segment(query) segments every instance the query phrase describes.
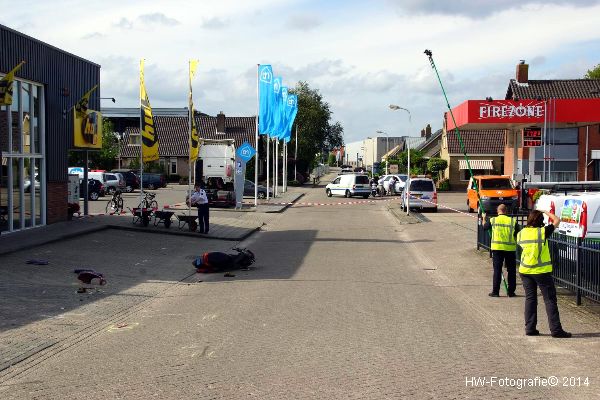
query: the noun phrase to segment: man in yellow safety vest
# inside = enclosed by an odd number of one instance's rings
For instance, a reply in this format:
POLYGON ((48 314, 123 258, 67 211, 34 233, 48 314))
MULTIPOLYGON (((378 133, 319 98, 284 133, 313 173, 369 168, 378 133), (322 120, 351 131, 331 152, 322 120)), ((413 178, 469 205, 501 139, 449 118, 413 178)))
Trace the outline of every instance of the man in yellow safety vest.
POLYGON ((516 281, 516 261, 515 257, 516 247, 516 237, 520 228, 514 217, 507 216, 508 209, 504 204, 500 204, 497 209, 498 216, 486 221, 486 213, 482 214, 484 230, 491 230, 491 245, 493 264, 493 286, 492 291, 488 295, 492 297, 499 297, 500 288, 502 273, 502 265, 506 263, 508 287, 507 293, 508 297, 515 297, 516 281))
POLYGON ((537 328, 537 289, 538 285, 543 296, 552 337, 559 338, 571 338, 571 333, 564 331, 561 325, 557 303, 556 290, 552 275, 552 262, 547 240, 558 226, 560 222, 559 218, 550 212, 534 210, 529 213, 526 226, 517 234, 517 244, 522 250, 520 260, 519 271, 525 291, 525 331, 527 336, 536 336, 540 334, 537 328), (544 214, 548 217, 551 224, 544 226, 544 214))

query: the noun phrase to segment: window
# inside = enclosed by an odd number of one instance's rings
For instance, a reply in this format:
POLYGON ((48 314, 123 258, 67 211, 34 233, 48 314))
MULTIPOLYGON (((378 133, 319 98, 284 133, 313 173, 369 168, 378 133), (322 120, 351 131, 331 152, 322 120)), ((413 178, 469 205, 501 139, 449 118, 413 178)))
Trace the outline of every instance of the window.
POLYGON ((356 176, 356 180, 355 183, 358 184, 369 184, 369 178, 366 176, 356 176))
POLYGON ((171 158, 170 161, 170 174, 177 174, 177 159, 175 158, 171 158))
POLYGON ((140 135, 136 133, 137 134, 130 134, 129 137, 129 141, 128 145, 131 146, 139 146, 141 143, 141 137, 140 135))
POLYGON ((412 180, 410 184, 410 191, 412 191, 433 192, 434 190, 433 182, 429 180, 412 180))
POLYGON ((43 87, 35 83, 15 79, 13 86, 13 100, 11 106, 0 106, 0 150, 2 154, 2 162, 0 168, 0 231, 14 231, 34 227, 45 224, 45 200, 46 192, 43 129, 40 116, 44 114, 43 103, 43 87))
POLYGON ((339 184, 340 182, 341 177, 340 179, 339 177, 337 178, 331 183, 335 184, 339 184))
POLYGON ((512 183, 511 183, 510 179, 504 179, 499 178, 495 179, 485 179, 481 180, 481 190, 496 190, 513 189, 512 183))

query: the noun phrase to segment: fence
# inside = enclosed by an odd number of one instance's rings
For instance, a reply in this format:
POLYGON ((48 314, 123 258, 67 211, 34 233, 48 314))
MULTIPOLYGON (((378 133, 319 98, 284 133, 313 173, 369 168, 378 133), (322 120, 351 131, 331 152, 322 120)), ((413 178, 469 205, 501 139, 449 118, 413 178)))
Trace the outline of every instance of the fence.
MULTIPOLYGON (((600 241, 576 238, 560 234, 556 232, 547 240, 553 264, 553 276, 556 284, 575 293, 577 305, 580 305, 582 296, 600 303, 600 241)), ((489 251, 491 257, 491 236, 489 232, 484 230, 481 218, 479 218, 477 229, 477 249, 484 249, 489 251)), ((525 226, 526 215, 520 214, 510 216, 515 217, 520 226, 525 226)), ((520 257, 520 250, 517 245, 517 261, 520 257)))

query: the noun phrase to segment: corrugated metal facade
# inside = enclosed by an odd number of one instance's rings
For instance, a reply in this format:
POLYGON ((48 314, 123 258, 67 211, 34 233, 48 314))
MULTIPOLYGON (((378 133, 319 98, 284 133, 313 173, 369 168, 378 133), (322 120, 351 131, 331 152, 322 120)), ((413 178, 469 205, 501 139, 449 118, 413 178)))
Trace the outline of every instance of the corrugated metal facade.
MULTIPOLYGON (((100 66, 15 31, 0 24, 0 71, 6 73, 22 60, 27 61, 17 74, 17 77, 39 83, 44 85, 45 97, 45 125, 47 176, 49 182, 63 182, 67 181, 68 155, 68 149, 73 148, 73 130, 72 113, 67 114, 67 118, 63 118, 63 110, 67 110, 74 105, 85 92, 95 85, 100 84, 100 66)), ((100 87, 91 97, 89 105, 91 109, 100 110, 100 87)))

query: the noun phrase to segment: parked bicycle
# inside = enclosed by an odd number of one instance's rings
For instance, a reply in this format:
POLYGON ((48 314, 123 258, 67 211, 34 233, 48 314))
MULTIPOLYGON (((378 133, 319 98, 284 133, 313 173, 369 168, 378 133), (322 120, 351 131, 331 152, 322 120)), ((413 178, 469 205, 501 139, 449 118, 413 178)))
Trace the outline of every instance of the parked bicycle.
POLYGON ((158 204, 156 200, 154 200, 156 196, 156 194, 155 193, 145 192, 144 197, 141 202, 138 206, 138 208, 147 209, 158 209, 158 204))
POLYGON ((121 213, 124 209, 124 202, 122 197, 122 193, 120 190, 116 190, 113 194, 112 198, 108 201, 105 210, 106 213, 117 214, 121 213))

